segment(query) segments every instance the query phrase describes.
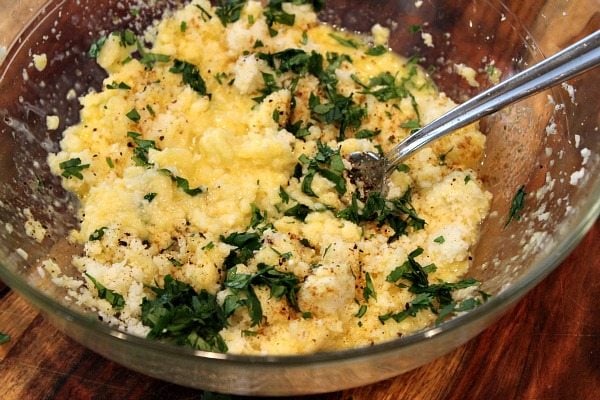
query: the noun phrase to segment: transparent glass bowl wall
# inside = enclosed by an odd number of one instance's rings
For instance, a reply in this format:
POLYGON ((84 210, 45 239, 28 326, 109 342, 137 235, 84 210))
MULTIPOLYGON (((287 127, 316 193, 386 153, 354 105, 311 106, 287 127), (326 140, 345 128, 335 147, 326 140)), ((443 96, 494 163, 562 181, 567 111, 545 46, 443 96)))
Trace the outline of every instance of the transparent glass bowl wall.
MULTIPOLYGON (((369 348, 296 357, 247 357, 197 352, 145 340, 112 329, 64 300, 64 294, 35 271, 40 261, 52 256, 69 272, 71 254, 77 251, 62 238, 76 225, 76 202, 61 188, 59 179, 50 175, 45 162, 48 151, 57 151, 62 129, 78 121, 78 99, 66 96, 71 89, 81 96, 91 87, 99 88, 105 75, 85 54, 93 40, 102 33, 126 26, 138 30, 177 2, 163 0, 142 8, 134 18, 127 9, 135 2, 101 1, 51 1, 42 6, 43 2, 32 0, 14 3, 0 0, 8 18, 0 22, 0 46, 6 46, 16 38, 0 70, 0 278, 35 304, 55 326, 84 345, 113 360, 143 373, 184 385, 229 393, 278 395, 326 392, 370 383, 413 369, 455 348, 480 332, 560 263, 594 221, 599 212, 600 180, 597 173, 600 151, 598 137, 600 80, 594 71, 572 81, 575 103, 565 89, 557 88, 517 104, 483 121, 482 128, 488 137, 487 153, 480 172, 493 197, 492 213, 483 226, 470 274, 485 282, 484 289, 494 295, 487 304, 474 311, 423 332, 369 348), (529 194, 523 219, 504 228, 513 195, 522 184, 529 194), (24 233, 25 208, 47 227, 49 234, 40 244, 24 233), (48 55, 48 66, 41 73, 32 66, 32 53, 48 55), (61 115, 60 130, 47 131, 45 115, 61 115), (572 186, 572 174, 585 168, 583 178, 572 186), (591 152, 582 167, 583 148, 591 152)), ((540 2, 519 0, 503 3, 496 0, 426 1, 418 8, 413 1, 330 1, 321 18, 348 29, 367 32, 375 22, 392 28, 391 46, 404 56, 419 54, 440 88, 458 102, 490 85, 485 69, 492 62, 507 77, 600 27, 592 17, 598 6, 593 0, 540 2), (463 63, 478 70, 479 87, 473 88, 453 72, 453 64, 463 63), (434 47, 425 46, 420 34, 410 33, 409 25, 418 25, 433 36, 434 47)))

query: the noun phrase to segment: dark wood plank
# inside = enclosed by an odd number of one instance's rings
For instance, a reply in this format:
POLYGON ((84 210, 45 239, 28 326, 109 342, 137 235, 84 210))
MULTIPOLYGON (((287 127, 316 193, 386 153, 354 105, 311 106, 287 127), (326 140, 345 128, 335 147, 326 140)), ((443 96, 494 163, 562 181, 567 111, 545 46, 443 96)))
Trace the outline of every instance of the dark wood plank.
MULTIPOLYGON (((532 291, 509 313, 479 336, 465 345, 425 366, 398 377, 364 387, 323 395, 293 398, 297 399, 354 400, 380 399, 384 400, 407 399, 447 400, 471 398, 494 399, 593 399, 600 385, 600 318, 595 310, 600 293, 600 223, 597 223, 580 245, 553 274, 532 291)), ((147 377, 120 366, 84 348, 58 332, 16 294, 11 293, 0 300, 0 321, 5 327, 9 320, 19 326, 10 344, 0 347, 4 357, 0 364, 0 399, 169 399, 201 399, 202 392, 147 377)))

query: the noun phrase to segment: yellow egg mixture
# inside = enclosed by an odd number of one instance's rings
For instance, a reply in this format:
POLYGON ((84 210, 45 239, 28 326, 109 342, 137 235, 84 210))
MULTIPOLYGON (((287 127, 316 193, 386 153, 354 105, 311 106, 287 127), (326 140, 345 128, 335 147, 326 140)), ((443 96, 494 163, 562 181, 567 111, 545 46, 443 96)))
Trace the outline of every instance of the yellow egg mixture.
MULTIPOLYGON (((311 1, 288 3, 233 2, 231 7, 213 8, 208 1, 197 0, 160 22, 150 50, 130 31, 112 33, 96 44, 94 56, 108 73, 103 90, 82 97, 81 123, 66 129, 59 153, 48 156, 53 173, 63 176, 63 186, 80 198, 80 229, 71 233, 70 239, 83 245, 83 253, 72 261, 82 274, 69 291, 75 301, 99 313, 104 320, 131 333, 209 350, 249 354, 295 354, 371 345, 413 332, 480 303, 476 281, 463 278, 469 266, 470 248, 477 242, 479 225, 488 212, 491 195, 484 190, 474 170, 483 154, 485 138, 475 125, 463 129, 412 156, 392 174, 386 199, 377 193, 366 198, 349 176, 348 154, 357 151, 386 151, 411 132, 455 106, 414 62, 387 51, 387 29, 376 24, 370 37, 352 35, 319 23, 311 1)), ((56 266, 51 260, 45 264, 56 276, 56 266)))

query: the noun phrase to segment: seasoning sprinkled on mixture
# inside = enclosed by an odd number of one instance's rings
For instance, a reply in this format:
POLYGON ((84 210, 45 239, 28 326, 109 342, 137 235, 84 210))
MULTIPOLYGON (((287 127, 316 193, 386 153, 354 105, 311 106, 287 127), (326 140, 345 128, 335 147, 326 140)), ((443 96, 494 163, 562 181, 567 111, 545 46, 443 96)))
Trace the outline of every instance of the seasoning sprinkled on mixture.
POLYGON ((464 276, 469 267, 470 249, 477 241, 480 223, 488 213, 491 197, 484 189, 475 170, 483 153, 485 137, 473 124, 416 153, 391 175, 388 194, 373 193, 364 199, 349 175, 348 154, 357 151, 383 152, 454 106, 413 59, 403 59, 387 48, 388 29, 377 25, 371 38, 337 30, 318 21, 317 14, 324 6, 324 1, 271 1, 263 7, 258 1, 228 1, 215 8, 206 0, 196 0, 161 21, 150 49, 130 30, 112 33, 95 41, 89 53, 108 73, 101 90, 82 97, 81 122, 65 130, 60 151, 47 159, 54 173, 62 177, 64 187, 80 198, 80 227, 68 237, 83 249, 72 261, 82 275, 61 279, 57 264, 49 260, 43 264, 57 282, 66 285, 74 301, 97 312, 103 320, 130 333, 204 350, 248 354, 296 354, 365 346, 407 335, 474 307, 486 300, 478 281, 464 276))

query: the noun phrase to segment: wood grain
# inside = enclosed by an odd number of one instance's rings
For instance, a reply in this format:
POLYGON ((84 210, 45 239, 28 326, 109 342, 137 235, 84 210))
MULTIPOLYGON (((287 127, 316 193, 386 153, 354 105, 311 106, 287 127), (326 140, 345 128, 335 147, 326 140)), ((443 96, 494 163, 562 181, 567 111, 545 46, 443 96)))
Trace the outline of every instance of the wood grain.
MULTIPOLYGON (((597 304, 600 297, 600 225, 598 221, 578 247, 557 270, 531 292, 509 313, 479 336, 451 353, 425 366, 395 378, 360 388, 322 395, 308 396, 301 399, 347 400, 396 399, 458 400, 463 399, 537 399, 552 400, 597 398, 600 381, 600 318, 597 312, 597 304)), ((84 348, 57 331, 19 296, 11 291, 0 300, 0 330, 8 330, 13 340, 0 347, 0 398, 8 400, 33 399, 203 399, 202 392, 150 378, 122 367, 84 348)))

